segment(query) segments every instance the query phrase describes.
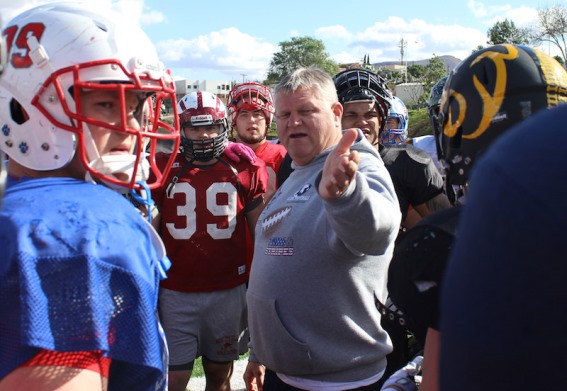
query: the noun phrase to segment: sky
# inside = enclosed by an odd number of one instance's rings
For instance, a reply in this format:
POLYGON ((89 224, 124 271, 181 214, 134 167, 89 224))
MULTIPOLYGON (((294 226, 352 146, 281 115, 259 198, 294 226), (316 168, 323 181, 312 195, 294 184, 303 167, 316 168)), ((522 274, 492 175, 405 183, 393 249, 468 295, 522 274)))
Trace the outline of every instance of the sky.
MULTIPOLYGON (((176 79, 198 80, 259 81, 265 80, 272 55, 280 50, 279 44, 299 36, 309 36, 322 41, 330 57, 339 63, 359 62, 368 54, 371 63, 401 60, 400 43, 402 39, 406 42, 404 59, 409 62, 450 54, 462 60, 479 45, 486 46, 487 32, 495 23, 506 18, 513 21, 518 28, 537 24, 537 10, 557 5, 567 6, 567 0, 470 0, 444 1, 441 8, 438 3, 421 0, 390 1, 368 0, 341 1, 287 0, 278 2, 250 0, 240 2, 219 0, 199 1, 187 0, 88 0, 102 9, 111 8, 139 24, 151 39, 161 59, 176 79)), ((50 0, 0 0, 0 14, 4 23, 19 13, 50 0)), ((558 54, 553 46, 547 45, 540 49, 552 55, 558 54)))

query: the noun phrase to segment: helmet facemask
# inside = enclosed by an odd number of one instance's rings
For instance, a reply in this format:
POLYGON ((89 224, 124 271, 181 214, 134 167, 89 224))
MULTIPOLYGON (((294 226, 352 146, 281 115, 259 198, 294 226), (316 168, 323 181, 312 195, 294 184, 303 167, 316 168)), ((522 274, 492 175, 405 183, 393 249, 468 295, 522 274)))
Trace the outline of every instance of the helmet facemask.
POLYGON ((228 131, 224 125, 221 124, 218 136, 206 139, 198 140, 193 140, 183 136, 181 140, 181 149, 186 159, 192 161, 207 162, 220 157, 226 148, 228 141, 228 131))
POLYGON ((399 145, 405 143, 408 137, 408 134, 406 130, 398 128, 391 128, 389 129, 384 129, 380 134, 380 143, 383 145, 399 145))
POLYGON ((191 161, 206 162, 215 159, 220 158, 224 152, 228 143, 228 122, 224 103, 214 94, 207 92, 192 92, 183 97, 178 103, 179 119, 182 128, 181 137, 181 151, 187 160, 191 161), (216 126, 217 124, 219 128, 217 136, 209 138, 199 139, 190 139, 185 132, 185 128, 191 127, 216 126))
POLYGON ((158 140, 175 140, 179 137, 174 125, 164 122, 160 117, 158 108, 164 100, 174 101, 174 88, 162 81, 153 80, 144 75, 131 74, 118 62, 110 59, 90 64, 82 64, 55 72, 45 83, 32 102, 55 126, 73 132, 76 138, 76 152, 87 171, 86 179, 102 183, 116 190, 143 189, 139 182, 146 182, 152 173, 156 180, 148 184, 150 189, 158 186, 164 175, 158 168, 155 162, 155 155, 158 140), (119 99, 120 120, 115 123, 106 122, 85 115, 81 96, 84 91, 107 91, 117 95, 119 99), (131 150, 126 153, 107 154, 101 155, 94 141, 90 126, 131 136, 134 140, 131 150), (92 82, 83 80, 84 75, 95 73, 97 68, 110 67, 123 70, 125 79, 114 81, 105 80, 92 82), (53 102, 58 102, 69 122, 60 122, 52 108, 53 102), (131 110, 127 107, 126 96, 134 93, 138 100, 135 110, 131 110), (67 92, 63 87, 69 77, 73 77, 72 87, 67 92), (131 114, 139 126, 129 127, 131 114))
POLYGON ((392 104, 389 110, 387 119, 395 119, 398 125, 394 128, 386 128, 387 124, 387 120, 384 128, 380 134, 380 143, 384 145, 397 145, 402 144, 408 139, 408 132, 407 130, 409 117, 408 116, 408 111, 405 105, 401 99, 394 96, 392 99, 392 104))
MULTIPOLYGON (((392 94, 387 88, 385 80, 378 75, 365 69, 348 69, 337 74, 333 79, 338 94, 339 102, 343 105, 350 102, 371 101, 375 102, 381 119, 378 134, 381 134, 385 126, 385 121, 392 103, 392 94)), ((374 139, 371 143, 375 144, 379 141, 374 139)))
POLYGON ((257 142, 263 141, 266 137, 270 127, 273 117, 275 111, 273 103, 273 98, 269 89, 265 86, 259 83, 253 82, 249 82, 238 85, 230 91, 227 101, 227 106, 231 128, 236 130, 236 123, 241 110, 253 112, 259 110, 263 113, 266 123, 263 138, 257 142))

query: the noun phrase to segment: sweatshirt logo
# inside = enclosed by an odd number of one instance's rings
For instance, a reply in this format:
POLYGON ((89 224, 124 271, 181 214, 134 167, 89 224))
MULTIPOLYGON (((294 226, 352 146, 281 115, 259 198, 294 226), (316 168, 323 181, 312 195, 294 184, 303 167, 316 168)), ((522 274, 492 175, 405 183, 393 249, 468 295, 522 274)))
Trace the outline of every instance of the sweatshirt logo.
POLYGON ((291 205, 286 207, 278 209, 271 213, 261 221, 262 232, 265 233, 271 231, 289 215, 292 209, 291 205))
POLYGON ((307 192, 313 187, 312 184, 305 184, 304 186, 290 197, 286 200, 289 202, 305 202, 309 200, 311 196, 312 195, 306 195, 307 192))
POLYGON ((294 254, 293 239, 289 237, 273 237, 269 239, 267 249, 266 247, 265 253, 266 255, 277 256, 291 256, 294 254))

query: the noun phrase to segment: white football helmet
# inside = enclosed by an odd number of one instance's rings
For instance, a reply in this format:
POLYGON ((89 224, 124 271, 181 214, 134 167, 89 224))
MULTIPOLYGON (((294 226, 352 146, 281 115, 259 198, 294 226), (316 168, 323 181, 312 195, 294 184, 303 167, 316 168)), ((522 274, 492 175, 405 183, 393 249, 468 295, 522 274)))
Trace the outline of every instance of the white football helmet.
POLYGON ((40 171, 54 170, 66 166, 77 153, 89 176, 110 186, 141 189, 139 183, 150 176, 156 180, 148 184, 151 189, 160 186, 168 171, 173 160, 163 169, 157 168, 154 157, 158 140, 173 140, 176 150, 179 144, 179 135, 175 99, 175 87, 171 75, 164 69, 150 40, 141 29, 108 10, 103 13, 85 6, 71 3, 51 3, 34 8, 19 15, 9 22, 4 29, 8 48, 7 64, 0 78, 0 147, 15 161, 28 168, 40 171), (105 123, 81 114, 81 90, 96 90, 115 91, 120 95, 122 119, 120 124, 105 123), (137 139, 133 155, 100 156, 89 130, 88 124, 132 135, 137 139), (140 124, 140 129, 127 127, 126 91, 136 92, 140 104, 134 114, 140 124), (159 108, 164 101, 170 101, 173 108, 172 124, 163 121, 159 108), (151 118, 144 127, 141 121, 144 113, 151 118))
POLYGON ((219 158, 225 150, 228 144, 228 122, 226 108, 222 100, 212 93, 203 91, 189 93, 179 100, 178 104, 179 120, 181 128, 190 127, 195 127, 211 125, 219 125, 219 129, 218 136, 206 139, 198 140, 192 140, 186 137, 185 133, 181 131, 181 149, 187 159, 206 162, 215 158, 219 158))
MULTIPOLYGON (((7 178, 7 170, 5 166, 6 165, 5 156, 1 148, 0 151, 0 208, 2 204, 2 200, 6 184, 7 178)), ((0 75, 5 67, 6 61, 6 42, 3 36, 0 36, 0 75)))
POLYGON ((380 143, 384 145, 395 145, 404 143, 408 137, 408 133, 407 129, 408 125, 408 111, 406 106, 402 100, 396 96, 393 96, 391 102, 391 107, 389 108, 388 119, 392 118, 398 120, 398 128, 388 128, 387 124, 380 134, 380 143))

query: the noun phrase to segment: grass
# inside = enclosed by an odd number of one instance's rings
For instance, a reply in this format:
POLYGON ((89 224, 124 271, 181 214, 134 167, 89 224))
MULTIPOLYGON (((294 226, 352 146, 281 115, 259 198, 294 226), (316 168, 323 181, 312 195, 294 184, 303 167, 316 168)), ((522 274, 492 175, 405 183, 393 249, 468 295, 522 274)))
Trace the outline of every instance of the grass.
MULTIPOLYGON (((201 357, 200 357, 195 360, 195 361, 192 374, 192 377, 203 377, 204 375, 204 371, 202 365, 202 361, 201 357)), ((239 359, 241 360, 243 359, 247 359, 249 355, 249 353, 248 352, 243 355, 241 355, 239 359)))
POLYGON ((412 109, 408 110, 409 119, 408 124, 408 133, 410 138, 426 135, 433 134, 433 130, 427 110, 428 109, 423 108, 419 109, 412 109))
POLYGON ((194 377, 203 377, 204 375, 204 373, 202 365, 202 361, 201 357, 200 357, 195 360, 195 361, 192 374, 191 376, 194 377))

